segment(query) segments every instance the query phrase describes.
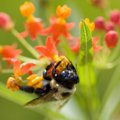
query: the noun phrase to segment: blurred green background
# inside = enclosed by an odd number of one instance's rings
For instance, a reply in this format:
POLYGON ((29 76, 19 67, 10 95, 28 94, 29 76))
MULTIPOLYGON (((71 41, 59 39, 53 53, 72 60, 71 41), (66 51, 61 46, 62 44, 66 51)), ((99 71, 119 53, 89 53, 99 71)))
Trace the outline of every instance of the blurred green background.
MULTIPOLYGON (((49 22, 48 17, 55 13, 56 6, 65 4, 69 5, 72 9, 72 14, 69 20, 74 21, 75 21, 77 25, 79 21, 84 18, 88 17, 91 21, 95 19, 96 17, 101 15, 107 18, 109 10, 116 9, 120 9, 120 0, 108 0, 108 6, 103 9, 97 7, 92 5, 89 0, 30 0, 35 3, 36 7, 37 7, 36 16, 41 17, 47 23, 49 22), (43 1, 46 1, 46 6, 44 6, 40 3, 43 1)), ((3 97, 0 97, 0 120, 46 120, 50 119, 45 117, 48 113, 47 111, 39 112, 41 111, 37 112, 36 111, 35 109, 39 109, 40 108, 34 108, 34 110, 29 109, 19 104, 16 104, 20 102, 16 99, 14 100, 10 98, 11 99, 6 99, 7 97, 4 98, 4 94, 3 97), (16 103, 14 102, 12 101, 16 101, 16 103)), ((9 14, 15 23, 16 29, 21 32, 24 28, 23 24, 24 24, 25 19, 20 15, 19 11, 19 7, 25 0, 0 0, 0 12, 5 12, 9 14)), ((109 69, 100 70, 97 76, 98 86, 97 86, 99 94, 101 98, 107 87, 107 85, 110 81, 112 74, 112 79, 116 79, 116 83, 113 82, 114 85, 120 84, 120 78, 119 74, 120 68, 120 63, 119 65, 112 69, 107 70, 109 69)), ((68 104, 63 108, 62 113, 64 112, 68 117, 70 114, 75 118, 72 120, 84 120, 83 116, 83 110, 78 108, 77 102, 73 99, 74 100, 70 100, 68 104)), ((7 32, 0 30, 0 45, 16 43, 17 41, 15 40, 16 38, 12 36, 9 32, 7 32)), ((120 120, 120 114, 119 116, 120 110, 120 106, 118 103, 117 109, 112 112, 114 113, 111 118, 113 120, 120 120)), ((6 75, 0 74, 0 82, 1 80, 4 84, 5 83, 9 75, 8 74, 6 75)), ((58 115, 53 113, 49 113, 49 114, 53 114, 53 118, 50 118, 52 120, 56 120, 60 119, 61 120, 65 118, 60 117, 56 117, 60 115, 58 115)), ((78 27, 76 27, 73 32, 74 35, 79 35, 79 31, 78 27)), ((18 44, 18 48, 22 48, 24 51, 23 55, 27 53, 22 46, 23 45, 18 44)), ((13 95, 15 93, 8 92, 9 96, 13 95)), ((114 98, 111 104, 111 105, 115 102, 114 98)), ((115 93, 119 95, 119 90, 115 93)), ((110 108, 111 110, 111 106, 109 106, 108 111, 108 113, 110 108)), ((79 96, 80 99, 83 96, 79 96)), ((20 95, 20 100, 22 99, 20 95)), ((27 55, 30 56, 30 54, 27 55)), ((19 97, 19 95, 16 96, 19 97)))

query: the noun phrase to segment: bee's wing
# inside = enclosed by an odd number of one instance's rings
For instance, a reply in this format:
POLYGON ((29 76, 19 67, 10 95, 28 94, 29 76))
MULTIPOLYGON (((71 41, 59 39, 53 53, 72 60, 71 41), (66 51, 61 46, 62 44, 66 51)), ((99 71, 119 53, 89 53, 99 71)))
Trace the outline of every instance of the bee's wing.
POLYGON ((51 101, 55 101, 57 99, 54 99, 53 94, 56 93, 56 90, 52 89, 54 90, 52 90, 47 94, 42 97, 37 97, 39 98, 33 99, 33 100, 28 102, 28 103, 25 104, 26 107, 32 107, 40 104, 43 103, 51 101))
POLYGON ((69 101, 70 97, 69 97, 67 98, 66 98, 57 102, 56 109, 59 110, 69 101))

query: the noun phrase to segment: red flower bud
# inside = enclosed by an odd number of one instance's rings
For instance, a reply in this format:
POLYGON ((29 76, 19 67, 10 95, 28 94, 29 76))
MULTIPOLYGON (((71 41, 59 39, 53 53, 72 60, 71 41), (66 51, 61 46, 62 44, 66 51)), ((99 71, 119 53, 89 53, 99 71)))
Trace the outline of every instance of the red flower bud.
POLYGON ((116 10, 115 10, 111 12, 110 15, 110 19, 113 23, 117 24, 119 22, 120 18, 120 11, 116 10))
POLYGON ((105 30, 108 31, 114 30, 114 26, 115 27, 113 22, 109 21, 110 22, 107 22, 105 26, 105 30))
POLYGON ((105 36, 105 42, 108 48, 113 48, 117 45, 118 41, 118 33, 112 30, 108 32, 107 32, 105 36))
POLYGON ((105 28, 105 21, 103 17, 101 16, 100 16, 96 18, 95 23, 95 28, 99 30, 104 30, 105 28))
POLYGON ((11 20, 10 16, 5 13, 1 12, 0 13, 0 28, 7 30, 11 29, 13 26, 13 22, 11 20))

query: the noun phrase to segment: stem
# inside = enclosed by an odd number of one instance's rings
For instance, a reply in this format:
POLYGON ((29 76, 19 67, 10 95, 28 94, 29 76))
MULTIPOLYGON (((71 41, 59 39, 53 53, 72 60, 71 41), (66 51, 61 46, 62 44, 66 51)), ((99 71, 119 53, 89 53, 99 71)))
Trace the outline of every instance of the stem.
POLYGON ((2 69, 1 73, 4 74, 8 74, 13 72, 13 70, 11 69, 2 69))
POLYGON ((12 29, 11 32, 23 46, 36 58, 40 57, 39 56, 38 52, 23 38, 18 36, 20 34, 14 29, 12 29))
POLYGON ((25 56, 19 55, 17 58, 22 61, 25 62, 31 61, 36 63, 40 61, 39 60, 33 59, 25 56))

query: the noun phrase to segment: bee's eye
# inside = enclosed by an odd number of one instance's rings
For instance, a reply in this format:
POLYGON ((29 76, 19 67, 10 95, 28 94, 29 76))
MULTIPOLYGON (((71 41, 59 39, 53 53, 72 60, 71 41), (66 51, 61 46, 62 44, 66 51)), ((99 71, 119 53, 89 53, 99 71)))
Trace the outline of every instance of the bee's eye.
POLYGON ((66 71, 62 71, 60 75, 61 75, 61 77, 65 78, 67 76, 68 72, 66 71))

